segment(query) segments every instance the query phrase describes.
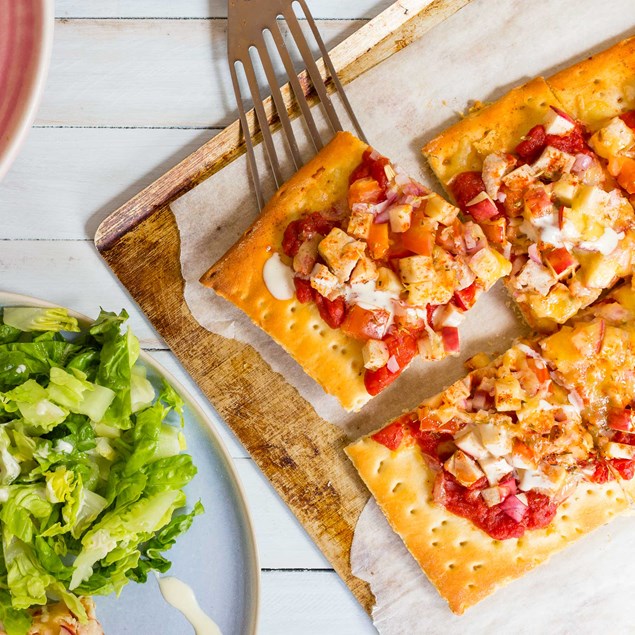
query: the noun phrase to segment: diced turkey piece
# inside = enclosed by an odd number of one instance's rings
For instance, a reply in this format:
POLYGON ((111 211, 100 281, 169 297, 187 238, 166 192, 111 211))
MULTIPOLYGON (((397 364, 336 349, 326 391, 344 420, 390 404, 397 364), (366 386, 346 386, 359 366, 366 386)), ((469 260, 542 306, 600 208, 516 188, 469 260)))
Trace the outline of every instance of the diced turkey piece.
POLYGON ((483 445, 493 456, 499 458, 512 452, 512 440, 504 427, 490 423, 479 424, 479 431, 483 445))
POLYGON ((511 263, 495 250, 489 247, 485 247, 474 254, 470 259, 468 263, 470 268, 485 286, 485 290, 489 289, 498 279, 507 275, 511 272, 511 263))
POLYGON ((565 173, 569 173, 575 162, 575 156, 569 154, 551 146, 547 146, 543 151, 539 158, 532 164, 532 168, 535 174, 544 174, 549 177, 565 173))
POLYGON ((362 354, 365 368, 372 371, 377 370, 385 366, 389 359, 389 351, 387 346, 383 341, 370 339, 365 343, 362 349, 362 354))
POLYGON ((519 479, 519 489, 523 491, 528 491, 534 489, 552 490, 552 483, 543 472, 535 470, 521 468, 517 470, 519 479))
POLYGON ((498 152, 487 155, 483 163, 482 177, 486 189, 486 193, 494 200, 497 198, 503 178, 516 164, 516 160, 510 155, 506 153, 498 152))
POLYGON ((330 232, 319 244, 319 253, 326 262, 329 268, 342 283, 348 280, 352 271, 365 250, 365 244, 352 238, 345 232, 338 228, 333 228, 330 232))
POLYGON ((531 291, 536 291, 541 295, 546 296, 553 285, 557 282, 557 278, 553 274, 548 268, 535 262, 532 260, 528 260, 521 270, 516 281, 519 287, 524 290, 531 291))
POLYGON ((438 334, 432 331, 430 331, 422 335, 417 342, 419 354, 423 360, 432 361, 440 360, 446 357, 446 352, 442 337, 438 334))
POLYGON ((502 182, 508 187, 513 190, 520 190, 525 189, 528 185, 536 180, 536 178, 533 168, 528 164, 524 164, 511 172, 502 178, 502 182))
POLYGON ((494 396, 496 408, 500 411, 516 411, 521 409, 523 397, 525 396, 518 380, 512 375, 508 375, 496 380, 494 386, 494 396))
POLYGON ((500 487, 495 486, 484 489, 480 491, 481 495, 485 502, 488 507, 492 507, 499 504, 503 501, 503 496, 500 487))
POLYGON ((489 455, 488 451, 484 446, 474 431, 468 431, 468 432, 460 436, 455 439, 455 444, 464 452, 476 459, 482 459, 489 455))
POLYGON ((325 265, 318 263, 313 269, 310 280, 311 287, 323 296, 330 300, 335 299, 343 294, 343 286, 339 280, 325 265))
POLYGON ((406 257, 399 260, 399 268, 401 279, 404 284, 410 284, 423 282, 427 282, 434 273, 433 261, 432 256, 415 255, 415 256, 406 257))
POLYGON ((608 458, 615 459, 630 459, 635 458, 635 446, 613 442, 607 442, 603 448, 604 455, 608 458))
POLYGON ((322 236, 317 235, 312 238, 302 243, 293 259, 293 270, 303 276, 308 276, 311 272, 316 262, 318 255, 318 246, 322 236))
POLYGON ((376 289, 382 291, 389 292, 397 294, 401 293, 404 289, 399 277, 394 271, 386 267, 379 267, 376 282, 376 289))
POLYGON ((545 133, 551 135, 557 135, 559 136, 568 134, 575 129, 575 124, 571 122, 571 121, 560 115, 553 109, 549 109, 545 117, 544 122, 545 133))
POLYGON ((390 226, 392 233, 403 233, 410 229, 412 212, 413 209, 411 205, 407 204, 393 205, 388 211, 390 226))
POLYGON ((425 201, 425 212, 426 216, 437 222, 447 226, 451 225, 457 217, 459 213, 459 208, 451 204, 441 197, 436 195, 434 195, 425 201))
POLYGON ((479 460, 479 464, 486 476, 490 485, 496 485, 501 479, 512 471, 512 467, 503 458, 487 457, 479 460))
POLYGON ((614 117, 608 125, 597 132, 590 138, 589 144, 598 155, 604 158, 608 158, 619 153, 624 150, 629 148, 635 144, 635 134, 631 128, 619 117, 614 117))
POLYGON ((352 284, 362 284, 377 280, 378 276, 378 272, 377 267, 374 261, 366 255, 362 255, 351 274, 349 282, 352 284))
POLYGON ((433 320, 435 328, 450 327, 458 327, 465 319, 465 313, 452 304, 448 304, 443 307, 439 307, 435 312, 433 320))
POLYGON ((374 216, 371 212, 353 211, 350 216, 347 228, 347 233, 352 236, 359 239, 367 240, 374 220, 374 216))
POLYGON ((445 461, 444 468, 455 477, 458 482, 466 487, 470 486, 483 477, 483 472, 475 461, 461 450, 457 450, 450 458, 445 461))

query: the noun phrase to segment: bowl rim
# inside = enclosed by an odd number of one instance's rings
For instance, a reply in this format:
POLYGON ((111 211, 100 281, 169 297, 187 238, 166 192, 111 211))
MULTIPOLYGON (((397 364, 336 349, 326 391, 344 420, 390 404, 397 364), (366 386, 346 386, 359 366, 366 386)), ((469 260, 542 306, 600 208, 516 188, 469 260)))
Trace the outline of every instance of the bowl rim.
POLYGON ((37 28, 41 31, 40 36, 36 41, 37 50, 35 55, 34 72, 30 75, 25 89, 27 96, 25 104, 10 131, 8 131, 9 141, 4 150, 0 154, 0 181, 5 176, 18 154, 35 118, 42 96, 50 64, 53 40, 55 3, 51 0, 32 0, 34 6, 38 11, 37 28))

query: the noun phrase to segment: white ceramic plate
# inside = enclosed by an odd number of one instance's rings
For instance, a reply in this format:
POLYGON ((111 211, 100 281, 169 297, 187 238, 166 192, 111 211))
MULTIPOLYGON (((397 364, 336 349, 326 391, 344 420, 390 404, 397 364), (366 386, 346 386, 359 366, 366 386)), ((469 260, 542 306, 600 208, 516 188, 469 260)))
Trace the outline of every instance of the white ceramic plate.
POLYGON ((24 139, 34 119, 44 86, 52 47, 54 23, 54 0, 0 0, 0 180, 15 158, 24 139))
MULTIPOLYGON (((167 575, 174 575, 192 587, 202 608, 218 625, 224 635, 254 634, 256 630, 259 598, 259 566, 252 524, 241 485, 230 458, 211 421, 172 375, 142 350, 140 359, 148 370, 148 376, 154 383, 164 378, 178 391, 185 403, 185 436, 198 473, 186 489, 189 505, 200 498, 207 512, 196 517, 191 528, 166 555, 174 564, 167 575)), ((108 635, 178 635, 192 633, 193 629, 177 610, 168 605, 162 598, 155 578, 142 585, 130 582, 119 597, 96 597, 97 616, 108 635)), ((57 306, 35 298, 0 291, 0 306, 57 306)), ((82 322, 89 320, 85 316, 71 311, 82 322)))

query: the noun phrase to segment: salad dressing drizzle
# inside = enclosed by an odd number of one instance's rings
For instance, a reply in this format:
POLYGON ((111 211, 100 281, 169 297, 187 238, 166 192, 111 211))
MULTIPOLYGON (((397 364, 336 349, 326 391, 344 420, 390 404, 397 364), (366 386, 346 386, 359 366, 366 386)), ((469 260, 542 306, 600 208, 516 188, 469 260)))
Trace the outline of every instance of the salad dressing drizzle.
POLYGON ((194 628, 196 635, 222 635, 221 631, 214 621, 200 608, 194 593, 190 586, 173 576, 159 577, 158 582, 161 593, 163 597, 168 603, 181 612, 194 628))

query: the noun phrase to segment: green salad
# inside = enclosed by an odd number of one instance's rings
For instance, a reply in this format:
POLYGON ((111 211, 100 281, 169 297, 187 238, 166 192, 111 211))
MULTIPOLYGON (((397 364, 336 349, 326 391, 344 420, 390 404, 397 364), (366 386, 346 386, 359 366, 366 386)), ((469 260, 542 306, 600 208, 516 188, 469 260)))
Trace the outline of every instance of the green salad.
POLYGON ((182 489, 197 472, 190 456, 184 453, 182 399, 165 381, 157 393, 138 360, 140 348, 136 336, 122 327, 128 316, 101 311, 100 317, 84 330, 65 309, 6 307, 0 314, 0 522, 2 533, 0 564, 0 620, 9 635, 24 635, 31 625, 30 608, 60 599, 83 621, 87 615, 77 596, 118 593, 129 580, 144 582, 152 569, 164 573, 172 564, 162 555, 204 509, 199 500, 188 514, 183 511, 187 499, 182 489))

